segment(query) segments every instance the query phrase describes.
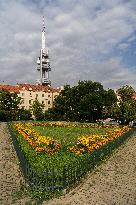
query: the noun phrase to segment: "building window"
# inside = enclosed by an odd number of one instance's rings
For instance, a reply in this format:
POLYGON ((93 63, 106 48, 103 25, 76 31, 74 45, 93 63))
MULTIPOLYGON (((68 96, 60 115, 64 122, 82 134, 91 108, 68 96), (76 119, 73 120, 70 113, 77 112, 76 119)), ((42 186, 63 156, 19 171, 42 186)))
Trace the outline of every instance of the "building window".
POLYGON ((42 101, 42 104, 44 104, 44 101, 42 101))
POLYGON ((22 93, 22 96, 24 96, 24 93, 22 93))
POLYGON ((38 94, 36 94, 36 99, 38 96, 38 94))
POLYGON ((32 102, 30 99, 29 102, 30 106, 32 102))
POLYGON ((42 94, 42 97, 44 97, 44 94, 42 94))
POLYGON ((48 105, 50 105, 50 101, 48 101, 48 105))
POLYGON ((48 95, 48 98, 50 98, 50 95, 48 95))

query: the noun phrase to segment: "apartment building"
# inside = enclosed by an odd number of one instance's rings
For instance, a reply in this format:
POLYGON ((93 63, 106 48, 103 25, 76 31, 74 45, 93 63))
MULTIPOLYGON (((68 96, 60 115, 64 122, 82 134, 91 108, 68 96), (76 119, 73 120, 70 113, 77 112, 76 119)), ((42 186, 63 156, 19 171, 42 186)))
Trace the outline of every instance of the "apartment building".
POLYGON ((58 96, 61 91, 61 88, 56 88, 58 89, 52 88, 53 87, 43 85, 35 84, 23 83, 25 84, 9 85, 0 85, 0 89, 5 89, 12 93, 14 92, 17 93, 18 96, 21 97, 22 100, 21 101, 20 108, 29 109, 32 107, 33 103, 36 99, 41 103, 44 105, 44 110, 48 110, 48 109, 53 107, 53 102, 56 96, 58 96))

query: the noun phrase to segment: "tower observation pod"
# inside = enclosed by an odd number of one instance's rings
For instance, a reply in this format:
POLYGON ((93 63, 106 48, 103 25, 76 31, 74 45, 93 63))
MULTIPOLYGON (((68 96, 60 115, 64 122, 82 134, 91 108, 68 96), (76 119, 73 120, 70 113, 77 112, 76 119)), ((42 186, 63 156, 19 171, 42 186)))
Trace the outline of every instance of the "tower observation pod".
POLYGON ((45 31, 44 16, 43 17, 43 21, 42 36, 42 48, 40 50, 40 57, 38 57, 37 62, 37 69, 40 73, 40 79, 37 80, 37 83, 40 83, 42 85, 51 85, 51 81, 49 79, 49 71, 51 71, 49 57, 49 52, 47 48, 46 50, 46 45, 45 43, 46 39, 45 35, 45 31))

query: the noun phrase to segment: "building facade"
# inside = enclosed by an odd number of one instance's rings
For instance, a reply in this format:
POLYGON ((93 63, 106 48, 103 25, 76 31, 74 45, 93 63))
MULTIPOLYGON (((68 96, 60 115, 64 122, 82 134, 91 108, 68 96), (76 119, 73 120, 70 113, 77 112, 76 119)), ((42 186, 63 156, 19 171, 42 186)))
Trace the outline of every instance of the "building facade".
POLYGON ((61 89, 60 88, 56 89, 49 86, 33 84, 23 83, 25 84, 9 85, 0 85, 0 89, 4 89, 7 90, 12 93, 17 93, 18 97, 21 97, 21 101, 20 108, 29 109, 31 109, 32 106, 34 101, 37 99, 40 103, 44 105, 44 111, 49 109, 53 107, 53 102, 56 97, 57 96, 58 96, 61 91, 61 89))

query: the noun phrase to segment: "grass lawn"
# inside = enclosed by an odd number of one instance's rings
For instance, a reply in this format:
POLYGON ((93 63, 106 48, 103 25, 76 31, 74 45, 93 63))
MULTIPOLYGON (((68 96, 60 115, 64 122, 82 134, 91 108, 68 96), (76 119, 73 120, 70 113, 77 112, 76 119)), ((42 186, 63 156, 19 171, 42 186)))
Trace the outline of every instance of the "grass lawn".
MULTIPOLYGON (((75 128, 57 127, 51 127, 35 126, 36 127, 32 127, 43 135, 48 136, 50 136, 59 143, 63 146, 66 146, 72 144, 76 142, 80 136, 85 135, 103 135, 107 133, 107 131, 109 131, 109 127, 108 129, 98 128, 81 128, 75 127, 75 128)), ((111 131, 112 129, 112 128, 110 129, 111 131)))

